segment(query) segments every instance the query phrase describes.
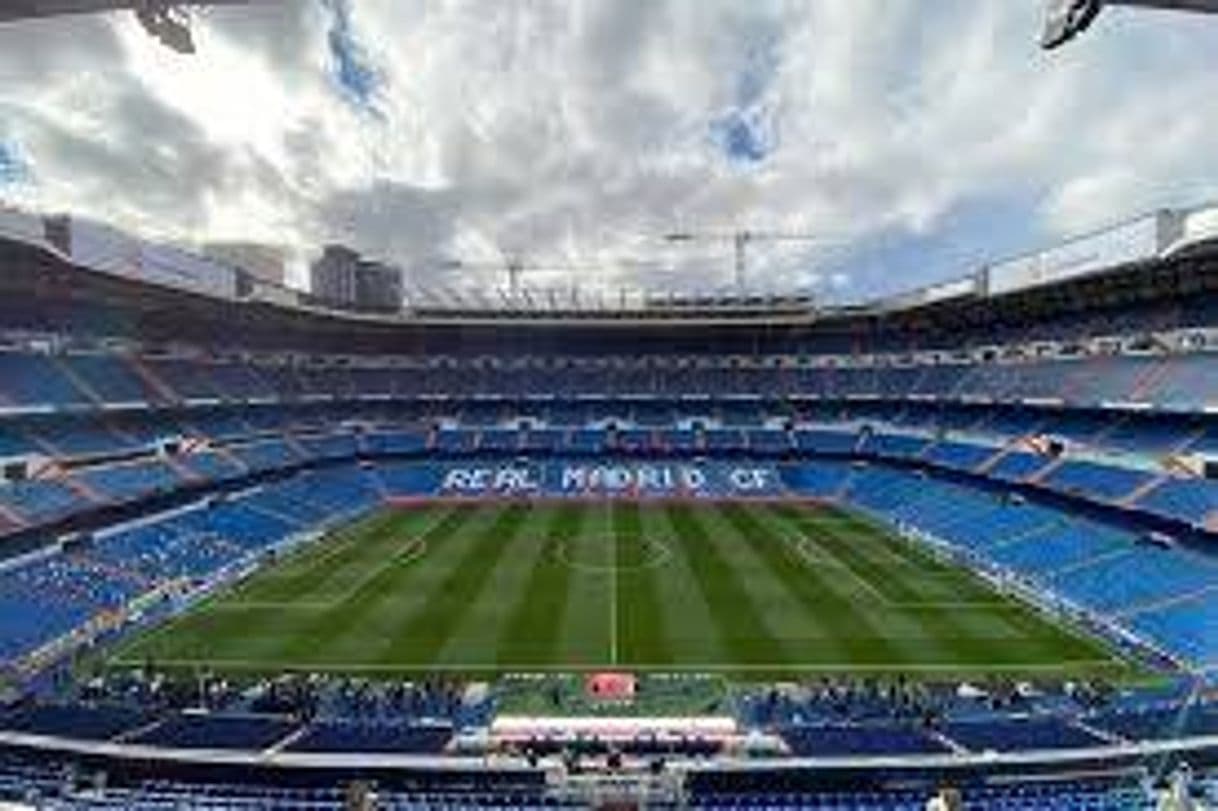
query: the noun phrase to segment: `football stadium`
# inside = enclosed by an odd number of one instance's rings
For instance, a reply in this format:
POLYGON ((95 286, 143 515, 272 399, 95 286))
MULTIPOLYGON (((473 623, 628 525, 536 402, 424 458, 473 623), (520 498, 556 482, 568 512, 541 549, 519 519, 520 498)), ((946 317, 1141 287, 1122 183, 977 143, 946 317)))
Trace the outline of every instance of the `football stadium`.
MULTIPOLYGON (((88 205, 86 147, 69 163, 80 209, 51 206, 55 151, 0 124, 0 810, 540 809, 1205 811, 1218 804, 1218 202, 1191 201, 1131 212, 1120 195, 1100 194, 1107 224, 1029 245, 1025 230, 982 228, 983 257, 916 276, 929 248, 906 241, 874 261, 882 275, 843 295, 780 281, 774 251, 819 269, 821 230, 679 223, 630 244, 630 260, 551 264, 518 245, 491 260, 445 231, 446 255, 411 262, 319 237, 298 269, 265 244, 185 242, 131 214, 145 193, 158 220, 175 217, 135 163, 99 187, 110 212, 88 205), (687 286, 592 289, 601 277, 646 276, 646 246, 667 257, 708 249, 669 267, 687 286)), ((0 48, 53 31, 111 33, 137 69, 185 77, 225 54, 221 26, 304 6, 326 21, 344 104, 378 128, 397 114, 376 92, 375 49, 356 42, 358 3, 30 2, 0 10, 0 48)), ((1143 17, 1218 39, 1205 2, 1050 2, 1039 44, 1085 61, 1106 33, 1143 17)), ((729 183, 755 184, 776 145, 758 132, 761 105, 719 127, 729 183)), ((419 241, 408 220, 439 217, 413 198, 391 216, 358 199, 337 216, 352 228, 377 219, 419 241)), ((177 141, 148 145, 150 172, 182 196, 195 171, 177 141)), ((106 105, 61 90, 85 120, 106 105)), ((1027 30, 1023 60, 1049 58, 1027 30)), ((158 126, 129 99, 121 116, 158 126)), ((1153 164, 1156 144, 1129 154, 1153 164)), ((478 190, 507 207, 503 188, 478 190)))

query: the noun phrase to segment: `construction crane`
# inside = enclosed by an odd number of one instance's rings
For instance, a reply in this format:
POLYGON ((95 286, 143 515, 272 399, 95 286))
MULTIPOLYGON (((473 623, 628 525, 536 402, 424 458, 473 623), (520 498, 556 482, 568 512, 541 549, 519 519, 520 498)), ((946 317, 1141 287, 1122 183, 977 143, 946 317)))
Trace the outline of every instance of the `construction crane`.
POLYGON ((1171 10, 1199 13, 1218 14, 1218 0, 1048 0, 1046 8, 1045 21, 1041 37, 1041 46, 1046 49, 1056 48, 1077 36, 1087 29, 1106 6, 1124 6, 1171 10))
MULTIPOLYGON (((531 304, 531 297, 528 290, 522 283, 522 278, 525 273, 559 274, 581 271, 600 271, 613 265, 642 267, 657 264, 654 260, 633 258, 618 258, 597 262, 558 262, 551 264, 526 262, 518 255, 505 253, 502 262, 470 261, 451 259, 441 261, 439 268, 454 270, 471 270, 504 271, 507 277, 507 290, 505 295, 500 291, 508 303, 516 303, 523 300, 531 304)), ((620 292, 624 300, 625 290, 620 292)), ((553 290, 549 294, 553 301, 553 290)), ((575 296, 575 287, 571 293, 575 296)))
POLYGON ((441 268, 453 270, 498 270, 506 272, 508 297, 513 300, 521 299, 523 289, 521 282, 522 276, 526 271, 532 273, 559 273, 579 270, 602 269, 603 265, 557 264, 550 265, 527 263, 518 255, 505 255, 502 262, 494 262, 468 261, 456 259, 445 260, 439 264, 441 268))
POLYGON ((820 234, 793 232, 778 232, 747 230, 740 230, 732 232, 696 232, 682 231, 665 234, 663 238, 668 243, 716 242, 730 242, 734 249, 734 277, 737 294, 745 294, 748 274, 747 246, 755 242, 792 242, 823 243, 827 239, 820 234))

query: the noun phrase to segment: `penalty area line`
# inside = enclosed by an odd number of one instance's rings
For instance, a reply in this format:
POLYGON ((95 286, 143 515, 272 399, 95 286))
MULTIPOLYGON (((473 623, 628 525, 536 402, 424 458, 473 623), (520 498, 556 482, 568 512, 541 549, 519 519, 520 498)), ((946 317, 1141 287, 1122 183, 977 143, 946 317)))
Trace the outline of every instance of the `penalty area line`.
POLYGON ((203 606, 198 609, 199 613, 230 613, 245 610, 322 610, 335 608, 342 605, 369 583, 392 566, 410 564, 422 558, 428 550, 427 540, 422 537, 415 537, 407 540, 389 557, 383 561, 373 570, 363 576, 352 585, 328 601, 248 601, 239 599, 223 601, 211 606, 203 606))
POLYGON ((210 606, 201 606, 196 609, 200 613, 233 613, 245 610, 261 610, 312 611, 336 608, 344 603, 370 582, 392 566, 410 564, 422 558, 428 551, 427 533, 434 529, 434 524, 417 535, 404 540, 392 554, 350 586, 330 600, 324 601, 267 601, 232 599, 222 601, 210 606))
MULTIPOLYGON (((779 534, 784 544, 805 566, 813 568, 831 568, 843 570, 881 605, 894 610, 922 610, 945 609, 968 610, 992 610, 1010 607, 1014 601, 993 597, 984 597, 974 600, 945 599, 899 600, 890 597, 843 559, 820 544, 818 540, 807 534, 789 534, 780 528, 779 534)), ((911 561, 904 561, 898 558, 883 562, 873 557, 870 562, 893 569, 913 572, 930 583, 938 583, 950 577, 959 578, 964 573, 955 571, 931 572, 921 570, 911 561)))
POLYGON ((333 607, 346 600, 369 579, 409 554, 408 564, 427 552, 426 535, 440 523, 440 516, 433 516, 421 532, 412 533, 405 541, 399 541, 396 550, 368 575, 330 600, 288 601, 266 600, 244 600, 236 595, 253 587, 261 589, 300 576, 296 569, 302 569, 305 574, 312 572, 332 559, 365 543, 367 531, 375 525, 375 519, 371 518, 339 531, 352 533, 348 537, 329 543, 324 539, 290 551, 283 559, 260 566, 248 582, 235 584, 228 599, 216 605, 198 608, 202 611, 237 611, 241 609, 319 610, 333 607))

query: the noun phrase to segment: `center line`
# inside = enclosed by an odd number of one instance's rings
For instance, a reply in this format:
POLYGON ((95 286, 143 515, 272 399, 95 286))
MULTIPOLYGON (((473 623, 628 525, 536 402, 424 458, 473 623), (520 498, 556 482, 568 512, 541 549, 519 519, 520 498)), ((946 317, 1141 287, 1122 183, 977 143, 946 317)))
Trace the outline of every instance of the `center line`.
POLYGON ((617 620, 617 579, 618 547, 619 539, 616 532, 616 526, 611 507, 607 504, 606 508, 610 513, 610 526, 613 557, 611 563, 609 615, 611 663, 616 665, 618 660, 617 620))

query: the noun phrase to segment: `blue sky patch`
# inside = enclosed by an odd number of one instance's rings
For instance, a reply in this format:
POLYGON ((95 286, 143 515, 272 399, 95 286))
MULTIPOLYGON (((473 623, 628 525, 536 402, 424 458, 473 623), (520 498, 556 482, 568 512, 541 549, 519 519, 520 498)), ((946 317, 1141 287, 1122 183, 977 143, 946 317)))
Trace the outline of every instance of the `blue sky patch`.
POLYGON ((963 276, 980 269, 985 263, 1040 247, 1047 239, 1038 226, 1037 218, 1028 216, 1035 209, 1035 198, 1030 194, 968 198, 940 218, 927 233, 889 230, 866 238, 822 270, 827 274, 844 271, 850 278, 847 298, 883 297, 963 276))
POLYGON ((772 122, 767 114, 756 111, 732 110, 711 122, 710 129, 710 138, 720 149, 725 157, 733 164, 759 164, 771 153, 776 145, 772 122))
POLYGON ((31 174, 29 166, 17 145, 0 141, 0 187, 20 184, 29 181, 31 174))
POLYGON ((738 166, 749 166, 762 163, 778 145, 776 121, 773 108, 767 98, 778 68, 778 37, 768 33, 755 37, 744 58, 744 65, 736 75, 733 106, 710 120, 709 137, 729 162, 738 166))
POLYGON ((332 61, 333 75, 342 95, 358 106, 375 111, 377 98, 385 81, 382 73, 372 63, 365 49, 356 36, 351 24, 350 0, 321 0, 332 16, 331 24, 327 35, 327 44, 332 61))

